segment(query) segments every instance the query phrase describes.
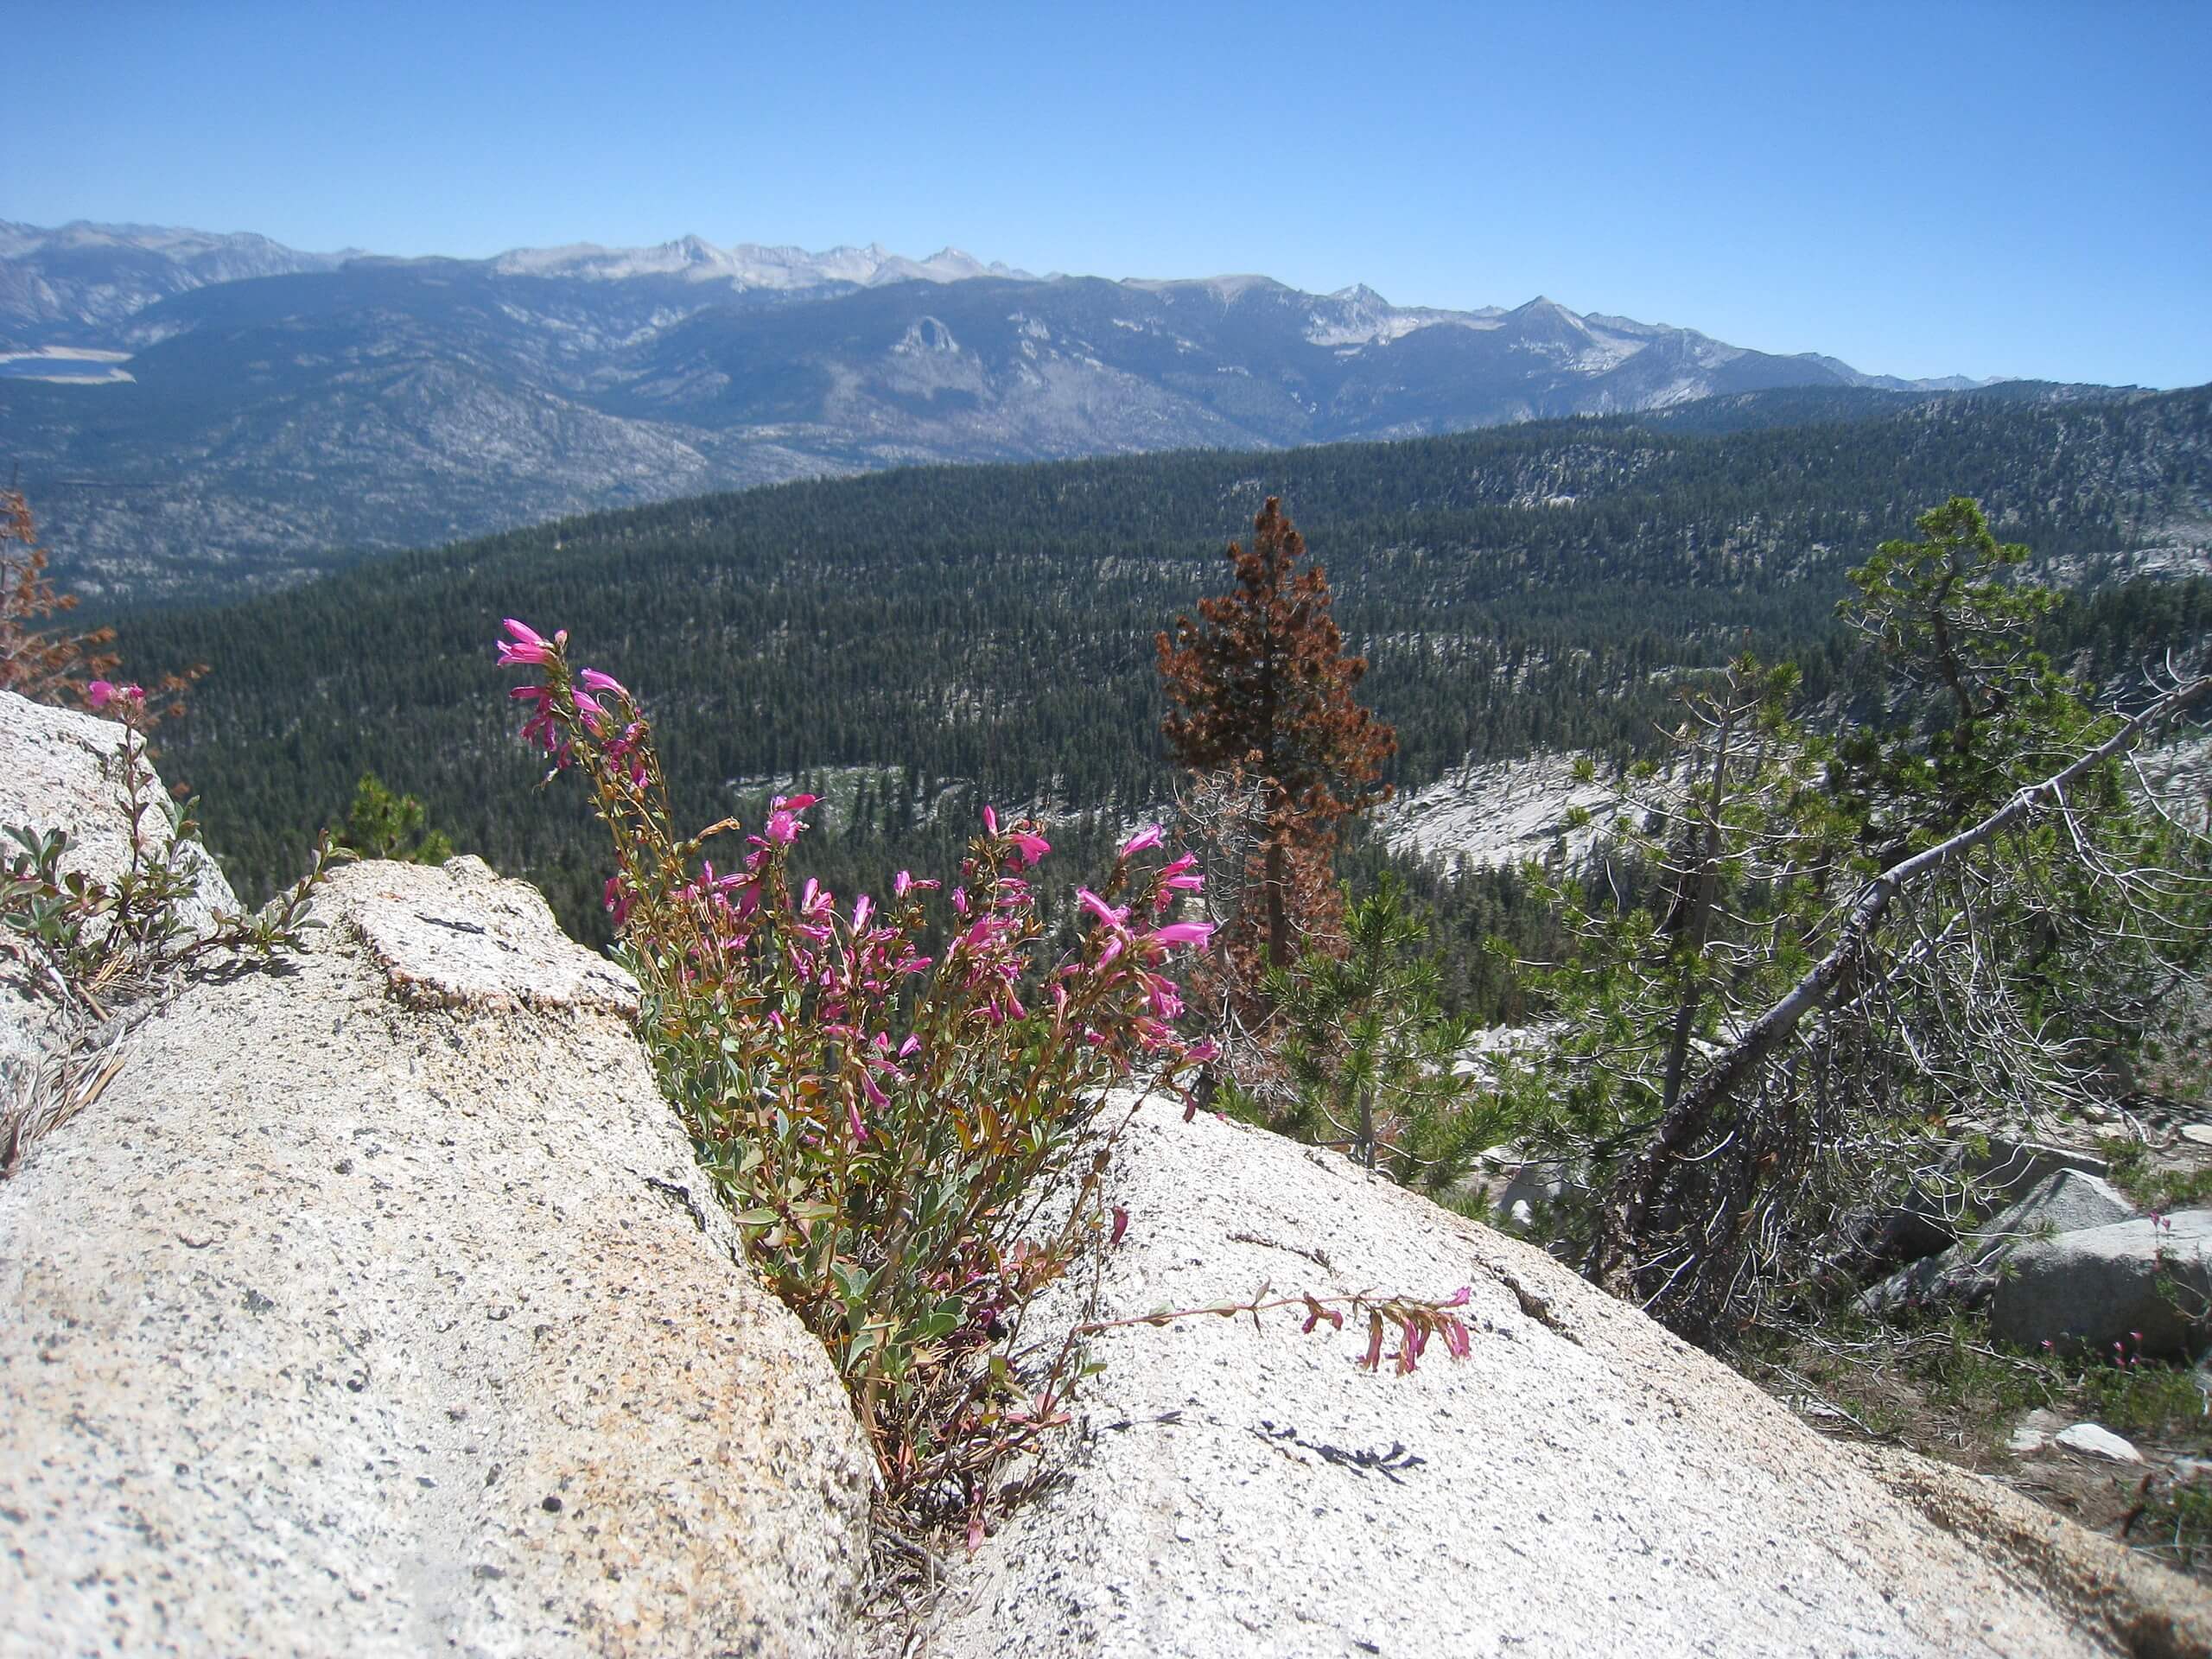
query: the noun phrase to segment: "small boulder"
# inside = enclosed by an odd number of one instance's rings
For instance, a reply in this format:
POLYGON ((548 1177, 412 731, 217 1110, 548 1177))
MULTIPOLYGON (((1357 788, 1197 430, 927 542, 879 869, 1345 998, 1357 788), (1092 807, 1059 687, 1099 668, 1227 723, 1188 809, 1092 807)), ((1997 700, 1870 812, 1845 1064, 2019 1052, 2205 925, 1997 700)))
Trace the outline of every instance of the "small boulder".
POLYGON ((2050 1410, 2038 1408, 2027 1413, 2013 1428, 2007 1440, 2007 1449, 2017 1454, 2026 1455, 2041 1450, 2049 1445, 2058 1433, 2066 1427, 2064 1420, 2050 1410))
POLYGON ((2141 1465, 2145 1459, 2132 1442, 2094 1422, 2082 1422, 2065 1428, 2054 1436, 2054 1443, 2061 1447, 2113 1462, 2141 1465))
POLYGON ((1866 1294, 1861 1303, 1876 1313, 1938 1299, 1976 1306, 1987 1300, 2010 1254, 2023 1242, 2110 1224, 2135 1216, 2134 1205, 2107 1180, 2066 1166, 2046 1176, 2027 1196, 1944 1251, 1911 1264, 1866 1294))
POLYGON ((2119 1343, 2129 1357, 2173 1357, 2190 1352, 2212 1308, 2212 1211, 2199 1210, 2156 1218, 2145 1217, 2022 1243, 2012 1249, 1991 1298, 1991 1331, 1998 1339, 2026 1348, 2043 1344, 2106 1350, 2119 1343))
POLYGON ((1962 1237, 1958 1216, 1966 1186, 1993 1200, 2022 1199, 2047 1185, 2054 1175, 2069 1170, 2101 1180, 2108 1174, 2108 1161, 2090 1152, 1993 1135, 1981 1154, 1970 1158, 1956 1148, 1948 1162, 1952 1179, 1942 1193, 1931 1187, 1918 1188, 1905 1206, 1881 1218, 1873 1248, 1886 1260, 1914 1263, 1944 1251, 1962 1237))

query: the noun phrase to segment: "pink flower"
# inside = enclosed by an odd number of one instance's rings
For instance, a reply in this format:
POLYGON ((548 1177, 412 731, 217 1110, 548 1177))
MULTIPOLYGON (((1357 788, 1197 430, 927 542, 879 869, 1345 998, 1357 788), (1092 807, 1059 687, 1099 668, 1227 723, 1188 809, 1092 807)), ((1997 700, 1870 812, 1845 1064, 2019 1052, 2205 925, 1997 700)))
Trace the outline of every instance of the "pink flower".
POLYGON ((1154 1017, 1165 1021, 1172 1021, 1181 1015, 1184 1007, 1176 983, 1160 976, 1147 972, 1140 974, 1154 1017))
POLYGON ((94 710, 103 709, 115 695, 117 688, 110 682, 104 679, 94 679, 86 686, 86 699, 94 710))
POLYGON ((1078 901, 1109 926, 1119 928, 1126 926, 1128 918, 1127 907, 1115 907, 1088 888, 1079 887, 1077 893, 1078 901))
MULTIPOLYGON (((498 662, 500 665, 521 664, 539 664, 548 662, 556 648, 555 642, 550 642, 520 620, 506 618, 503 625, 512 638, 511 641, 499 641, 498 662)), ((556 633, 556 641, 566 637, 556 633)))
POLYGON ((1205 878, 1192 868, 1196 862, 1195 855, 1185 854, 1163 868, 1154 902, 1155 912, 1164 912, 1172 902, 1172 896, 1174 893, 1203 891, 1205 878))
POLYGON ((1184 945, 1204 950, 1214 928, 1213 924, 1197 922, 1178 922, 1162 925, 1140 942, 1144 947, 1164 949, 1184 945))
POLYGON ((1017 830, 1011 836, 1018 862, 1024 868, 1033 868, 1051 849, 1050 843, 1041 836, 1032 833, 1017 830))
POLYGON ((1210 1037, 1194 1045, 1185 1051, 1185 1058, 1187 1062, 1203 1064, 1217 1058, 1221 1052, 1218 1044, 1210 1037))
POLYGON ((136 683, 127 683, 117 688, 115 694, 117 700, 132 704, 143 704, 144 698, 143 688, 136 683))
POLYGON ((869 895, 863 893, 856 898, 854 906, 851 925, 855 934, 865 931, 873 906, 873 901, 869 895))
POLYGON ((1117 855, 1117 860, 1125 860, 1138 852, 1159 847, 1162 842, 1162 832, 1159 825, 1149 825, 1138 831, 1122 845, 1117 855))
POLYGON ((630 696, 626 688, 613 677, 594 669, 586 668, 580 675, 581 683, 590 691, 607 693, 626 698, 630 696))
POLYGON ((994 807, 987 804, 982 809, 982 817, 988 834, 995 837, 999 833, 999 826, 996 814, 994 807))
POLYGON ((772 811, 764 827, 764 833, 771 841, 787 845, 795 841, 803 826, 791 811, 779 808, 772 811))

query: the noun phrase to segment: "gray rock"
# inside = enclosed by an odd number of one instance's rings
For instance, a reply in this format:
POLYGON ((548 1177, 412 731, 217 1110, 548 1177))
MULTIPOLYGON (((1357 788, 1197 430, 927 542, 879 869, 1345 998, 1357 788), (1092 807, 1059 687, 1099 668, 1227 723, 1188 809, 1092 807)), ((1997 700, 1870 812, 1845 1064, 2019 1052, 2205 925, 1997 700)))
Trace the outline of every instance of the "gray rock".
POLYGON ((2139 1465, 2145 1461, 2139 1451, 2127 1440, 2093 1422, 2084 1422, 2069 1426, 2053 1437, 2056 1446, 2112 1462, 2139 1465))
POLYGON ((2007 1450, 2024 1455, 2041 1450, 2066 1426, 2064 1420, 2050 1410, 2037 1408, 2026 1414, 2014 1427, 2007 1440, 2007 1450))
MULTIPOLYGON (((37 704, 10 692, 0 692, 0 825, 27 825, 40 830, 67 828, 73 843, 63 866, 107 880, 127 868, 130 849, 129 820, 118 802, 123 726, 92 715, 37 704)), ((185 908, 188 921, 204 926, 218 910, 235 911, 238 904, 219 868, 202 854, 192 855, 200 899, 185 908)), ((167 821, 156 806, 142 825, 155 848, 167 845, 167 821)))
POLYGON ((2108 1174, 2108 1161, 2089 1151, 1992 1135, 1983 1154, 1967 1159, 1961 1148, 1955 1148, 1949 1165, 1953 1178, 1949 1190, 1941 1194, 1931 1188, 1917 1191, 1910 1205, 1883 1217, 1875 1248, 1885 1259, 1916 1263, 1947 1249, 1961 1238, 1960 1216, 1970 1191, 1984 1205, 2022 1198, 2066 1169, 2102 1179, 2108 1174))
POLYGON ((2007 1196, 2022 1197, 2047 1183, 2053 1175, 2069 1170, 2102 1179, 2109 1174, 2109 1160, 2096 1154, 2079 1148, 1996 1136, 1990 1139, 1986 1154, 1970 1162, 1968 1173, 1976 1182, 2007 1196))
POLYGON ((735 1243, 621 1016, 634 993, 620 973, 561 937, 538 894, 463 858, 441 870, 377 862, 340 871, 318 907, 330 925, 288 968, 193 983, 147 1020, 105 1096, 52 1135, 0 1198, 0 1654, 817 1655, 845 1649, 863 1562, 869 1464, 821 1346, 734 1261, 735 1243))
POLYGON ((1991 1331, 1999 1339, 2030 1348, 2047 1340, 2063 1347, 2107 1350, 2118 1341, 2131 1357, 2170 1357, 2191 1352, 2212 1303, 2212 1263, 2207 1263, 2207 1245, 2212 1243, 2212 1211, 2191 1211, 2157 1219, 2143 1217, 2021 1243, 2012 1251, 1991 1299, 1991 1331))
POLYGON ((2124 1195, 2101 1178, 2063 1166, 2049 1175, 2024 1198, 1941 1254, 1915 1262, 1868 1293, 1861 1303, 1872 1312, 1884 1312, 1919 1302, 1948 1300, 1974 1306, 1988 1300, 2009 1255, 2023 1242, 2105 1225, 2133 1217, 2135 1209, 2124 1195))
POLYGON ((1558 1202, 1566 1191, 1566 1182, 1557 1162, 1531 1161, 1522 1164, 1512 1175, 1497 1200, 1497 1210, 1522 1226, 1532 1224, 1535 1216, 1558 1202))
MULTIPOLYGON (((1113 1166, 1133 1223, 1098 1287, 1103 1318, 1249 1297, 1261 1285, 1335 1295, 1370 1287, 1443 1296, 1468 1285, 1472 1354, 1454 1364, 1435 1346, 1410 1377, 1357 1370, 1363 1332, 1300 1334, 1298 1313, 1117 1329, 1100 1338, 1068 1478, 962 1566, 929 1651, 946 1659, 1449 1654, 2059 1655, 2120 1650, 2069 1584, 1989 1557, 1957 1490, 1929 1477, 1910 1505, 1894 1496, 1890 1477, 1807 1427, 1751 1384, 1543 1255, 1357 1170, 1344 1159, 1218 1120, 1144 1108, 1113 1166)), ((2109 1583, 2125 1554, 2050 1516, 2061 1557, 2095 1560, 2109 1583)), ((2202 1629, 2203 1598, 2184 1586, 2177 1594, 2202 1629)), ((1993 1539, 2026 1534, 2009 1517, 1988 1525, 1993 1539)))
MULTIPOLYGON (((11 692, 0 692, 0 830, 67 830, 69 837, 61 868, 109 883, 130 867, 130 822, 121 803, 123 726, 91 715, 34 703, 11 692)), ((0 932, 0 1171, 8 1167, 46 1124, 67 1114, 87 1080, 62 1065, 63 1052, 86 1040, 100 1021, 88 1005, 72 999, 9 937, 0 932)), ((222 871, 195 845, 183 854, 194 879, 194 893, 181 908, 188 926, 204 932, 219 912, 238 909, 222 871)), ((168 822, 156 802, 142 825, 149 853, 168 845, 168 822)), ((0 836, 0 861, 23 851, 13 836, 0 836)), ((152 781, 150 798, 162 793, 159 781, 152 781)))

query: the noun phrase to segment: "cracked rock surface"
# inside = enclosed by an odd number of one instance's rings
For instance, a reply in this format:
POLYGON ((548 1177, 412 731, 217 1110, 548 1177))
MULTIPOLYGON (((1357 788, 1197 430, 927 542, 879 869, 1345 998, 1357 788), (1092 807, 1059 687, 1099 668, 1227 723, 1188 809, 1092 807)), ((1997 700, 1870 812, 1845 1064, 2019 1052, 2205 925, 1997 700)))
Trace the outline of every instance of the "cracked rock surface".
MULTIPOLYGON (((2029 1656, 2202 1652, 2212 1623, 2202 1592, 2047 1512, 1980 1500, 1972 1478, 1931 1479, 1821 1439, 1750 1383, 1533 1249, 1445 1211, 1335 1155, 1168 1104, 1141 1110, 1115 1162, 1129 1233, 1107 1259, 1097 1313, 1108 1319, 1249 1298, 1255 1290, 1471 1294, 1471 1356, 1453 1364, 1435 1343, 1410 1377, 1358 1371, 1364 1332, 1300 1334, 1300 1313, 1117 1329, 1095 1344, 1107 1369, 1084 1386, 1080 1435, 1059 1486, 1014 1519, 961 1569, 926 1650, 944 1659, 1123 1656, 1729 1655, 2029 1656)), ((1063 1295, 1037 1329, 1071 1316, 1077 1299, 1063 1295)))
POLYGON ((840 1387, 819 1345, 732 1260, 735 1244, 621 1017, 635 988, 557 931, 536 891, 462 859, 442 869, 376 862, 341 869, 319 900, 310 951, 279 968, 200 981, 149 1019, 99 1103, 59 1128, 0 1192, 0 1654, 823 1655, 844 1649, 866 1553, 867 1460, 840 1387))

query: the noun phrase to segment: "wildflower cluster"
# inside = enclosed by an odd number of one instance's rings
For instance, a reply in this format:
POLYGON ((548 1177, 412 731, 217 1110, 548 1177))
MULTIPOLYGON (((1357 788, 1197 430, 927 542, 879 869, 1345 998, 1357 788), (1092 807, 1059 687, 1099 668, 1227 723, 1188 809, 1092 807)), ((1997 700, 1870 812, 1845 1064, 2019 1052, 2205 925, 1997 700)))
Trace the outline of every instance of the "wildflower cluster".
POLYGON ((794 885, 787 868, 813 797, 778 798, 752 832, 728 819, 693 837, 677 834, 649 725, 633 695, 607 674, 569 666, 565 632, 547 637, 509 620, 499 660, 537 671, 512 696, 527 709, 523 731, 562 770, 580 772, 613 840, 614 866, 603 895, 645 998, 644 1033, 658 1075, 768 1283, 829 1347, 877 1454, 888 1497, 912 1510, 976 1517, 990 1468, 1056 1421, 1065 1378, 1031 1397, 1005 1358, 1028 1303, 1108 1222, 1100 1191, 1112 1141, 1096 1123, 1100 1091, 1126 1079, 1175 1090, 1213 1051, 1178 1035, 1177 960, 1206 947, 1210 925, 1176 918, 1178 901, 1201 885, 1188 857, 1150 866, 1157 830, 1131 837, 1103 883, 1077 893, 1077 944, 1057 958, 1049 949, 1033 874, 1052 848, 1035 823, 986 812, 951 886, 899 871, 886 896, 841 899, 810 879, 794 885), (742 850, 719 868, 704 848, 719 835, 742 836, 742 850))

